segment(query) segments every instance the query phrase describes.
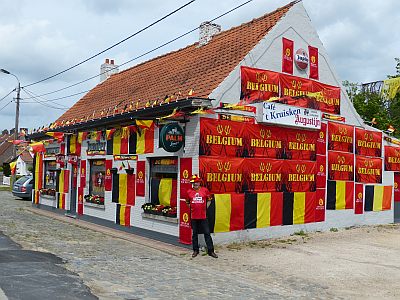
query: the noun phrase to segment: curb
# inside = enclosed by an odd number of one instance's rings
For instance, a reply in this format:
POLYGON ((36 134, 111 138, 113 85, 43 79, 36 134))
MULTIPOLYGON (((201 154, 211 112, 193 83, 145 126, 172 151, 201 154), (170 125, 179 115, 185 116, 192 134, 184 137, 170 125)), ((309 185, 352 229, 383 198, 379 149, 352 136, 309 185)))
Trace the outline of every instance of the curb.
POLYGON ((82 228, 88 229, 105 234, 112 237, 117 238, 137 244, 175 256, 182 256, 188 254, 188 250, 183 248, 137 235, 120 231, 113 229, 100 225, 77 219, 72 218, 65 216, 59 215, 32 207, 25 209, 35 214, 45 216, 66 223, 75 225, 82 228))

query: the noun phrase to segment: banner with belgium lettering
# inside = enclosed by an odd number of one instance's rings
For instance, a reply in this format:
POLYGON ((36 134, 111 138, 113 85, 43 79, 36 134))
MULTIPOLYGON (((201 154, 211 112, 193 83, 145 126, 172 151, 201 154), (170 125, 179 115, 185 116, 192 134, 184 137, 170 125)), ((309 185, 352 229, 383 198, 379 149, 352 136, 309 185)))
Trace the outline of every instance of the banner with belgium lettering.
POLYGON ((242 192, 243 188, 243 164, 244 160, 243 158, 223 157, 215 157, 199 156, 199 172, 205 186, 209 189, 211 193, 216 193, 216 194, 236 192, 238 193, 242 192))
POLYGON ((284 161, 283 168, 284 177, 283 180, 284 185, 283 190, 287 192, 312 192, 316 190, 316 180, 317 166, 316 162, 311 161, 289 160, 291 161, 286 160, 288 161, 284 161))
POLYGON ((400 147, 387 146, 386 145, 384 149, 385 151, 385 156, 384 154, 385 164, 385 171, 396 171, 396 172, 400 171, 400 147))
POLYGON ((340 115, 340 95, 341 91, 339 87, 329 85, 316 81, 312 81, 312 97, 314 97, 316 104, 316 108, 324 112, 340 115))
POLYGON ((365 183, 382 183, 382 159, 375 157, 369 157, 358 155, 356 155, 356 162, 355 181, 365 183))
POLYGON ((271 159, 257 158, 247 158, 244 160, 243 171, 243 190, 256 193, 265 192, 283 192, 283 168, 284 160, 271 159))
POLYGON ((241 123, 207 118, 200 118, 200 140, 199 155, 214 156, 235 156, 239 157, 243 156, 243 127, 241 123))
POLYGON ((382 157, 382 132, 372 131, 366 130, 359 128, 355 128, 355 136, 356 140, 355 147, 355 154, 367 156, 382 157))
POLYGON ((245 131, 243 129, 243 135, 245 142, 245 149, 243 150, 243 154, 248 157, 263 157, 283 159, 284 157, 284 146, 286 137, 283 133, 283 129, 275 126, 269 126, 260 124, 248 125, 247 123, 245 131))
POLYGON ((346 152, 353 153, 354 130, 354 126, 332 122, 328 122, 328 150, 332 150, 346 152))
POLYGON ((354 154, 350 153, 333 151, 328 151, 328 180, 335 180, 354 181, 354 154))
POLYGON ((302 130, 298 130, 287 128, 285 131, 286 139, 285 148, 285 159, 304 160, 309 160, 316 161, 316 144, 319 132, 320 131, 302 130))
POLYGON ((251 103, 263 101, 268 100, 272 97, 279 97, 279 73, 271 71, 264 70, 242 66, 241 67, 241 90, 240 99, 242 103, 251 103))

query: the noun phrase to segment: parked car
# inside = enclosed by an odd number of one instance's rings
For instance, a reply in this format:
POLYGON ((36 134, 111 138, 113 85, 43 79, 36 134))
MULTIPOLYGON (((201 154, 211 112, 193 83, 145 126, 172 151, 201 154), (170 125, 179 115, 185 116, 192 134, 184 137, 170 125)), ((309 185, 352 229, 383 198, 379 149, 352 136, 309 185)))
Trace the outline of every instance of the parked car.
POLYGON ((29 176, 23 176, 16 181, 13 185, 12 194, 17 197, 19 197, 25 199, 32 199, 32 195, 33 177, 28 175, 29 176))

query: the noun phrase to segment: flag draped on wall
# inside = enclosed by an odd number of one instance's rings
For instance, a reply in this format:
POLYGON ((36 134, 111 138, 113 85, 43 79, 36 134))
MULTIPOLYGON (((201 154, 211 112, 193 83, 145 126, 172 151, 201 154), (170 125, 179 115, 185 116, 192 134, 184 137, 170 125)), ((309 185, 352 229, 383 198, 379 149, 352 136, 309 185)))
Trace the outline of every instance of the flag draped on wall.
POLYGON ((120 204, 118 203, 116 207, 116 224, 129 227, 130 225, 131 207, 132 206, 120 204))
POLYGON ((61 170, 59 174, 58 181, 58 186, 57 191, 60 193, 68 193, 69 189, 69 177, 70 171, 68 170, 61 170))
POLYGON ((82 188, 86 187, 86 160, 81 160, 80 163, 80 187, 82 188))
POLYGON ((283 225, 303 224, 306 223, 315 222, 316 194, 311 192, 299 192, 291 193, 283 192, 283 225))
POLYGON ((273 192, 269 193, 245 193, 244 216, 244 229, 257 228, 261 228, 265 227, 272 226, 282 225, 283 199, 283 193, 277 192, 273 192))
POLYGON ((333 122, 328 122, 328 150, 332 150, 346 152, 353 153, 354 131, 354 127, 350 125, 341 124, 333 122))
POLYGON ((60 209, 64 209, 65 211, 66 207, 66 193, 58 193, 57 208, 60 209))
POLYGON ((282 65, 282 72, 293 74, 294 50, 294 43, 293 41, 286 38, 282 38, 282 65))
MULTIPOLYGON (((39 192, 39 190, 43 188, 43 157, 41 153, 36 153, 35 158, 35 178, 34 176, 35 184, 35 188, 34 186, 35 191, 39 192)), ((35 202, 37 204, 39 203, 39 199, 37 199, 37 203, 35 202)), ((37 196, 39 195, 35 195, 35 197, 37 196)))
POLYGON ((325 191, 327 190, 323 189, 317 189, 316 192, 316 203, 315 218, 315 222, 321 222, 325 221, 325 191))
POLYGON ((113 173, 112 176, 112 202, 121 204, 135 206, 135 174, 123 174, 113 173))
POLYGON ((84 205, 83 192, 84 188, 83 187, 79 187, 78 190, 78 199, 77 212, 79 215, 83 215, 84 205))
POLYGON ((364 189, 364 185, 359 183, 356 183, 355 186, 355 209, 354 213, 357 214, 363 214, 363 207, 364 189))
POLYGON ((81 154, 81 143, 78 142, 78 136, 75 134, 71 135, 70 135, 68 139, 68 145, 67 150, 68 148, 68 154, 72 154, 79 155, 81 154))
POLYGON ((358 155, 356 155, 355 176, 355 182, 372 183, 382 183, 382 159, 377 157, 369 157, 358 155))
POLYGON ((136 186, 136 195, 139 196, 145 196, 145 161, 138 161, 137 163, 136 186))
POLYGON ((177 207, 177 180, 170 178, 152 178, 151 193, 151 203, 156 204, 173 207, 177 207))
POLYGON ((396 202, 400 202, 400 173, 396 172, 394 174, 394 201, 396 202))
POLYGON ((230 193, 232 194, 214 194, 215 199, 211 203, 207 210, 208 220, 210 228, 210 232, 226 232, 244 229, 244 194, 230 193))
POLYGON ((328 180, 343 180, 354 181, 354 154, 350 153, 334 151, 328 151, 328 180))
POLYGON ((150 120, 136 120, 137 129, 135 134, 131 134, 129 138, 129 153, 133 154, 137 154, 154 153, 154 134, 155 126, 154 121, 150 120))
POLYGON ((105 191, 111 191, 112 189, 112 176, 111 172, 113 161, 111 160, 106 160, 105 163, 105 172, 104 185, 105 191))
POLYGON ((400 170, 400 147, 386 146, 384 147, 385 155, 385 159, 384 157, 385 163, 385 171, 394 171, 399 172, 400 170))
POLYGON ((389 210, 391 209, 392 191, 392 186, 369 185, 365 185, 365 196, 364 211, 378 211, 389 210))
POLYGON ((121 128, 108 130, 106 131, 107 145, 107 154, 109 155, 128 154, 128 142, 130 134, 129 133, 129 128, 127 127, 123 127, 121 128))
POLYGON ((326 210, 330 210, 353 209, 354 195, 354 182, 338 181, 332 181, 328 180, 327 187, 327 197, 326 210))
POLYGON ((359 128, 355 128, 355 136, 356 140, 355 145, 355 153, 359 155, 370 156, 381 157, 382 153, 382 132, 372 131, 366 130, 359 128))
POLYGON ((310 62, 309 78, 317 80, 319 80, 319 65, 318 48, 310 46, 308 46, 310 62))

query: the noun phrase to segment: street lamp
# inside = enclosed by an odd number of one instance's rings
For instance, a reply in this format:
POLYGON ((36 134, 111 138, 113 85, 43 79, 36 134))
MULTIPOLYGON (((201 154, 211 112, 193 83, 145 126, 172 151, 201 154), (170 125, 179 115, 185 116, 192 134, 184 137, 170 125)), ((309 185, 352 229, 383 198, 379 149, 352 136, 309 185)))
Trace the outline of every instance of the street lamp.
MULTIPOLYGON (((5 74, 14 76, 17 79, 18 85, 16 89, 17 94, 16 99, 16 110, 14 136, 14 137, 15 142, 18 138, 18 134, 19 128, 18 130, 19 122, 19 112, 20 92, 20 82, 17 76, 8 71, 4 69, 0 69, 0 72, 5 73, 5 74)), ((15 160, 17 151, 17 146, 18 145, 14 144, 13 151, 13 157, 15 160)), ((14 173, 13 179, 15 179, 15 175, 14 173)))

